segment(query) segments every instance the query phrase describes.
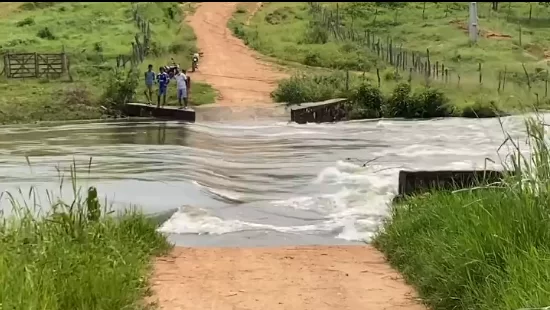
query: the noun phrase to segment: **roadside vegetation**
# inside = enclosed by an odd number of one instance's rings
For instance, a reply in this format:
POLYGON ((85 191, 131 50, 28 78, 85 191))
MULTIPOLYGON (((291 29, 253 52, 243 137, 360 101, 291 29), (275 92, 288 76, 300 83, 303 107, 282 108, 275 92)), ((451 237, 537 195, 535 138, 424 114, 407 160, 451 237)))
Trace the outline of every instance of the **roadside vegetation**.
MULTIPOLYGON (((318 76, 341 76, 349 71, 350 80, 367 80, 386 96, 390 96, 401 83, 409 83, 414 92, 423 92, 426 87, 444 92, 455 115, 470 115, 473 108, 477 115, 496 116, 495 110, 513 113, 535 108, 542 109, 549 107, 547 58, 550 54, 550 25, 547 20, 550 9, 546 3, 478 3, 479 29, 478 43, 470 43, 467 30, 469 2, 438 3, 376 2, 324 3, 278 3, 263 3, 262 8, 250 17, 251 7, 241 5, 228 25, 248 46, 297 68, 300 72, 293 78, 282 82, 274 95, 275 101, 296 103, 311 98, 290 96, 289 83, 298 82, 294 89, 308 87, 323 88, 327 86, 319 82, 318 76)), ((332 90, 337 96, 353 94, 361 84, 351 82, 343 94, 341 89, 332 90)), ((313 89, 301 89, 299 93, 314 93, 313 89)))
POLYGON ((392 118, 419 118, 456 117, 481 118, 508 115, 494 101, 484 102, 479 99, 475 101, 465 103, 460 106, 455 105, 445 91, 440 88, 416 84, 406 81, 395 83, 392 90, 381 88, 377 82, 364 75, 354 75, 347 72, 336 71, 332 73, 301 73, 280 81, 278 87, 272 94, 276 102, 284 102, 288 104, 298 104, 306 102, 316 102, 336 98, 348 98, 348 111, 351 119, 377 118, 381 117, 392 118))
POLYGON ((0 303, 3 309, 144 309, 148 306, 144 298, 149 294, 148 283, 152 258, 167 252, 171 247, 164 236, 156 231, 157 223, 135 210, 116 213, 109 212, 108 206, 100 203, 100 197, 95 188, 91 187, 86 193, 81 193, 76 184, 74 166, 71 171, 74 193, 72 201, 65 202, 51 194, 47 194, 49 206, 40 205, 40 196, 36 191, 26 192, 16 196, 5 192, 2 200, 8 200, 12 208, 8 216, 3 215, 0 224, 0 303))
MULTIPOLYGON (((392 208, 390 217, 375 240, 375 245, 384 252, 391 264, 401 271, 407 281, 416 287, 424 301, 433 309, 478 309, 482 310, 503 309, 546 309, 550 304, 550 275, 548 266, 550 261, 550 206, 550 171, 547 166, 550 161, 550 150, 543 121, 539 119, 528 119, 526 125, 529 136, 531 158, 520 154, 520 146, 513 144, 514 153, 505 166, 508 174, 500 183, 463 190, 449 191, 434 191, 426 195, 409 197, 392 208)), ((510 138, 506 143, 514 143, 510 138)))
MULTIPOLYGON (((0 54, 13 53, 66 53, 70 64, 69 74, 60 78, 18 79, 7 79, 0 60, 0 72, 4 72, 0 78, 0 123, 9 123, 77 119, 94 119, 118 113, 111 108, 111 103, 119 101, 145 100, 143 74, 148 64, 153 64, 156 72, 159 66, 169 64, 172 58, 184 68, 190 64, 190 57, 196 49, 196 38, 191 28, 183 22, 184 11, 177 2, 139 3, 137 8, 141 17, 150 23, 151 37, 149 54, 135 71, 130 72, 130 63, 117 66, 117 59, 122 55, 131 55, 134 38, 140 31, 133 17, 134 8, 131 3, 55 2, 50 3, 34 2, 21 4, 15 9, 12 3, 1 3, 0 10, 9 5, 10 13, 0 15, 0 54)), ((197 105, 214 102, 216 92, 208 85, 194 80, 190 96, 191 104, 197 105)), ((169 91, 168 100, 175 101, 175 91, 169 91)))

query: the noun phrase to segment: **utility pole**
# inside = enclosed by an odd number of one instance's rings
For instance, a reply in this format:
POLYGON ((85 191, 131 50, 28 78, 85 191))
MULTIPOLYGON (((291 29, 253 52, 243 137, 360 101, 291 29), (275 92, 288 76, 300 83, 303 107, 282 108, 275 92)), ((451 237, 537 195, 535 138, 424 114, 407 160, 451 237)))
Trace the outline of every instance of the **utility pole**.
POLYGON ((478 21, 477 8, 477 4, 476 2, 472 2, 470 3, 469 16, 469 28, 468 26, 470 40, 472 43, 476 43, 478 39, 478 21))

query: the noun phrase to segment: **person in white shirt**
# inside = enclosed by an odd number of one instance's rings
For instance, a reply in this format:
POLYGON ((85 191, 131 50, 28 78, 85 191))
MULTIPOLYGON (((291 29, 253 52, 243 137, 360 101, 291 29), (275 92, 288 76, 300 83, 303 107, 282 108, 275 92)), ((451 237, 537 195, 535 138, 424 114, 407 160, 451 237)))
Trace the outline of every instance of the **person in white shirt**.
POLYGON ((185 105, 184 107, 186 110, 188 105, 187 86, 187 77, 185 73, 185 70, 180 71, 176 69, 176 73, 174 76, 175 81, 176 79, 177 88, 177 92, 178 102, 180 106, 180 108, 183 108, 182 104, 182 100, 185 105))

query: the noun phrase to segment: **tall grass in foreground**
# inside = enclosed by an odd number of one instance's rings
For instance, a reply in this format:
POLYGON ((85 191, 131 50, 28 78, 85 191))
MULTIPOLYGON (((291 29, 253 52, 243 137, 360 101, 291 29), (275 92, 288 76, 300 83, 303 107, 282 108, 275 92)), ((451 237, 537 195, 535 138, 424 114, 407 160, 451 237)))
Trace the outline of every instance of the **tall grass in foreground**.
POLYGON ((407 280, 416 287, 426 303, 434 309, 506 309, 541 308, 550 305, 550 147, 545 135, 545 126, 539 119, 528 119, 526 123, 530 144, 531 158, 520 155, 520 146, 513 144, 515 151, 506 167, 511 172, 501 183, 479 188, 449 192, 434 192, 424 197, 414 197, 392 208, 391 216, 375 240, 375 245, 385 253, 390 262, 402 272, 407 280))
POLYGON ((16 199, 13 195, 7 194, 15 215, 3 219, 0 223, 0 309, 142 309, 147 307, 143 300, 147 292, 147 279, 151 257, 167 250, 170 246, 164 236, 157 232, 155 223, 137 211, 127 211, 116 217, 110 216, 105 207, 100 205, 96 189, 91 187, 84 198, 76 188, 75 171, 72 167, 71 172, 75 197, 70 203, 49 197, 52 209, 39 216, 34 212, 40 207, 34 191, 28 192, 30 203, 16 199))

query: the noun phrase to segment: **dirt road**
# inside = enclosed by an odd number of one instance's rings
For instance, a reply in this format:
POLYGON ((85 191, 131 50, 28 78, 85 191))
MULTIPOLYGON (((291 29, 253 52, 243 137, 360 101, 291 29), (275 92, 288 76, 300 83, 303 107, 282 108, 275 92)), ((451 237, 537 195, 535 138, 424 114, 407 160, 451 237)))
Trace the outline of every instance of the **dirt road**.
POLYGON ((0 19, 2 19, 10 16, 10 14, 19 9, 19 7, 25 2, 0 2, 0 19))
MULTIPOLYGON (((406 285, 397 272, 388 266, 380 252, 370 246, 309 246, 305 247, 270 248, 188 248, 176 247, 171 254, 156 261, 152 281, 154 294, 150 300, 158 303, 160 309, 181 310, 259 310, 263 309, 278 310, 380 310, 384 309, 407 310, 426 310, 415 298, 414 291, 406 285)), ((205 80, 221 92, 220 103, 230 109, 230 105, 241 104, 240 108, 249 109, 251 105, 270 102, 269 93, 274 88, 276 80, 283 76, 267 64, 261 63, 225 26, 235 7, 236 3, 202 3, 190 21, 198 37, 198 44, 205 54, 200 66, 200 73, 193 73, 196 78, 205 80)))
POLYGON ((416 299, 413 290, 404 283, 396 272, 387 265, 382 255, 371 246, 311 246, 306 247, 272 248, 176 248, 169 257, 159 259, 155 267, 153 287, 161 309, 178 310, 182 309, 197 310, 259 310, 263 309, 278 310, 380 310, 384 309, 399 310, 426 310, 416 299))
POLYGON ((233 36, 231 30, 227 28, 227 23, 235 10, 238 3, 224 2, 203 2, 198 5, 195 13, 187 18, 197 37, 199 50, 204 53, 199 64, 199 71, 191 74, 194 79, 204 81, 212 85, 219 93, 217 103, 224 105, 246 105, 267 103, 271 102, 270 93, 276 86, 276 81, 286 75, 267 63, 260 61, 257 53, 246 47, 241 40, 233 36))

